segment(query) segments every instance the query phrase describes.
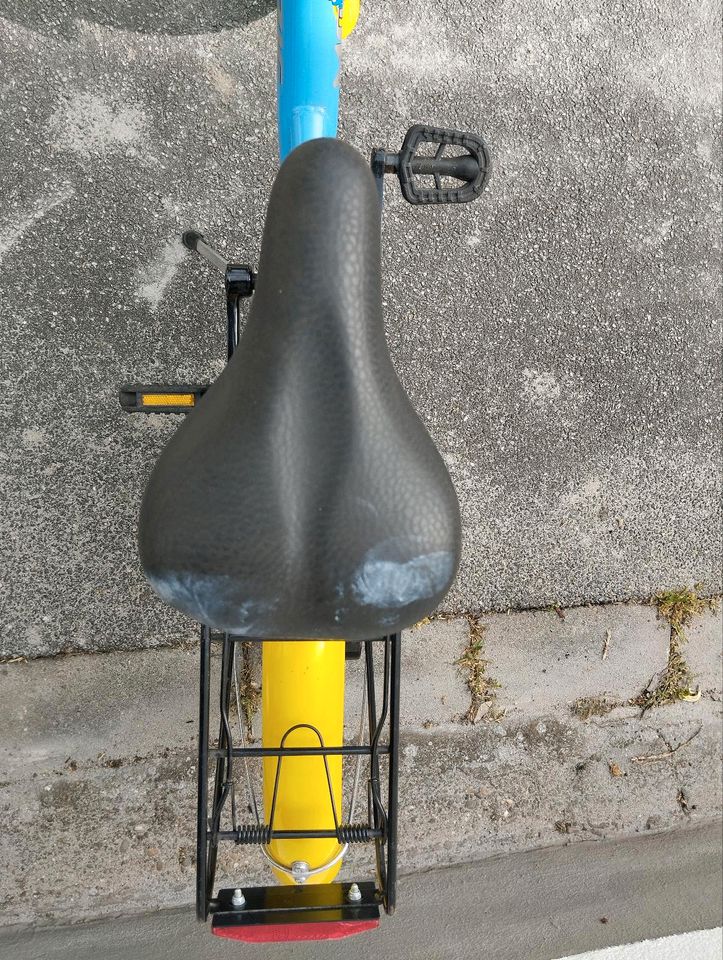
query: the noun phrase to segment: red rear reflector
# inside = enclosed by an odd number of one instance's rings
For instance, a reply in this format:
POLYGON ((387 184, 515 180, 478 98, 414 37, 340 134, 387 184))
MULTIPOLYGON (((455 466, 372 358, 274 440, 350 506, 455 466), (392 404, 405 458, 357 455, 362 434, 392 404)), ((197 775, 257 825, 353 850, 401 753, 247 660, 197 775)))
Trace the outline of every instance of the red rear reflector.
POLYGON ((287 924, 275 924, 219 926, 213 925, 212 930, 214 935, 234 940, 253 943, 329 940, 340 939, 374 929, 379 926, 379 920, 324 921, 287 924))

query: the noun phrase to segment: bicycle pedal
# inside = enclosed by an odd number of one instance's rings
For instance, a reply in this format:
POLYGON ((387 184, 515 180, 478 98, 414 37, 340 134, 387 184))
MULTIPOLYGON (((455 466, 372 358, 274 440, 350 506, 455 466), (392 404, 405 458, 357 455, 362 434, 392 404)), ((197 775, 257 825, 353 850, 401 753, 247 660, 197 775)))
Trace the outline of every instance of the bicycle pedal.
POLYGON ((208 388, 209 384, 193 385, 183 384, 161 385, 156 384, 148 385, 129 384, 121 387, 119 391, 119 401, 122 409, 129 413, 187 413, 196 406, 198 402, 208 388))
POLYGON ((481 195, 488 179, 491 166, 489 152, 484 140, 477 134, 416 123, 407 132, 399 154, 388 154, 382 150, 375 150, 372 157, 372 170, 378 178, 386 173, 395 173, 398 177, 403 196, 410 204, 417 205, 470 202, 481 195), (427 144, 436 145, 437 149, 432 153, 423 151, 427 144), (419 178, 427 178, 426 184, 419 178))

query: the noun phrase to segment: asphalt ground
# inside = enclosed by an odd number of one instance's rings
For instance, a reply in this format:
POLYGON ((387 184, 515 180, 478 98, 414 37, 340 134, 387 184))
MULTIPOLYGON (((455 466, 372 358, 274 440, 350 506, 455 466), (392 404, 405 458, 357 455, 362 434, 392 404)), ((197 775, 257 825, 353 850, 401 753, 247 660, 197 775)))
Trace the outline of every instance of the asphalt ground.
MULTIPOLYGON (((360 25, 343 51, 341 135, 365 153, 375 146, 398 147, 408 125, 419 120, 481 131, 489 142, 495 167, 485 198, 463 208, 411 209, 390 183, 384 222, 384 295, 388 341, 400 377, 447 460, 462 503, 464 562, 448 605, 453 608, 543 607, 646 597, 663 587, 694 581, 713 591, 720 586, 719 408, 719 4, 663 1, 602 6, 589 0, 539 0, 537 4, 366 0, 360 25)), ((188 640, 194 628, 154 600, 138 569, 134 529, 143 483, 175 419, 122 415, 116 397, 121 382, 208 380, 221 369, 224 342, 222 284, 178 244, 182 230, 196 226, 231 257, 256 263, 275 159, 275 21, 271 3, 69 0, 0 0, 1 118, 0 189, 1 485, 0 545, 4 604, 0 653, 36 655, 67 649, 133 648, 188 640)))

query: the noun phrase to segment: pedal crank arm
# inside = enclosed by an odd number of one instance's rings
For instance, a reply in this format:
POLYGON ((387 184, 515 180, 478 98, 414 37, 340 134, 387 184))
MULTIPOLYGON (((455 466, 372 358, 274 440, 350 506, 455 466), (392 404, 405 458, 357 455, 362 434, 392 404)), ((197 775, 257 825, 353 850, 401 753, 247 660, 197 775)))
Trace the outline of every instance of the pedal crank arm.
POLYGON ((222 274, 226 273, 228 263, 221 254, 207 243, 203 235, 197 231, 193 230, 186 230, 182 236, 182 243, 187 249, 197 253, 208 263, 222 274))
POLYGON ((189 250, 197 253, 216 270, 225 276, 226 293, 240 297, 250 297, 253 293, 256 275, 249 265, 226 261, 222 255, 206 241, 202 234, 194 230, 186 230, 182 236, 182 243, 189 250))

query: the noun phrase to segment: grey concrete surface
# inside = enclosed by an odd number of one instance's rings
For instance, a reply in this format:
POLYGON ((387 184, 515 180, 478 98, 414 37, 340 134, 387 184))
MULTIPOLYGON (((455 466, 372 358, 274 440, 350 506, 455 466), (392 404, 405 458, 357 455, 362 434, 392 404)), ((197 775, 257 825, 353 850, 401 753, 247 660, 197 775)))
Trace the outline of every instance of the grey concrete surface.
MULTIPOLYGON (((488 674, 500 684, 490 717, 470 726, 462 721, 470 700, 464 672, 457 663, 470 638, 465 620, 429 624, 406 635, 401 717, 400 864, 404 873, 532 849, 677 829, 721 817, 721 617, 702 617, 686 649, 702 692, 699 701, 650 710, 641 720, 639 709, 628 703, 667 662, 667 631, 647 609, 626 605, 570 611, 563 622, 555 613, 498 614, 485 618, 484 651, 488 674), (609 713, 585 721, 572 712, 576 699, 602 695, 611 701, 609 713), (606 630, 612 631, 607 659, 600 660, 606 630)), ((0 665, 0 863, 0 925, 71 921, 187 904, 193 900, 196 786, 197 649, 169 649, 61 656, 0 665)), ((268 883, 268 870, 253 850, 229 846, 219 861, 219 884, 268 883)), ((356 734, 360 692, 359 663, 347 665, 347 737, 356 734)), ((357 846, 344 865, 345 876, 360 878, 371 871, 369 851, 357 846)), ((237 769, 240 808, 246 804, 242 770, 237 769)), ((352 770, 345 773, 347 804, 352 770)), ((257 718, 252 733, 261 735, 257 718)))
MULTIPOLYGON (((719 823, 656 836, 530 852, 404 877, 400 884, 400 907, 393 918, 384 918, 379 930, 343 942, 264 946, 263 958, 330 958, 342 955, 350 960, 372 956, 387 960, 551 960, 584 950, 699 929, 710 929, 721 925, 721 827, 719 823)), ((12 960, 116 960, 196 960, 239 955, 240 945, 216 940, 185 909, 62 927, 8 928, 0 932, 0 952, 12 960)))
MULTIPOLYGON (((390 188, 384 230, 386 329, 399 374, 448 461, 461 498, 465 532, 465 558, 449 608, 501 609, 641 598, 662 587, 700 580, 709 591, 720 588, 719 467, 719 147, 720 11, 718 2, 595 3, 590 0, 541 0, 536 4, 370 0, 343 57, 342 135, 361 149, 398 144, 408 124, 421 119, 484 131, 496 164, 486 199, 463 209, 413 210, 390 188)), ((274 19, 270 1, 0 0, 1 127, 0 261, 2 424, 2 653, 36 655, 71 649, 129 648, 185 642, 193 628, 154 599, 140 576, 134 545, 134 519, 150 465, 174 427, 173 419, 122 417, 116 402, 116 386, 126 380, 204 379, 219 373, 223 345, 221 285, 179 247, 179 233, 193 224, 233 256, 256 260, 274 162, 274 19)))

